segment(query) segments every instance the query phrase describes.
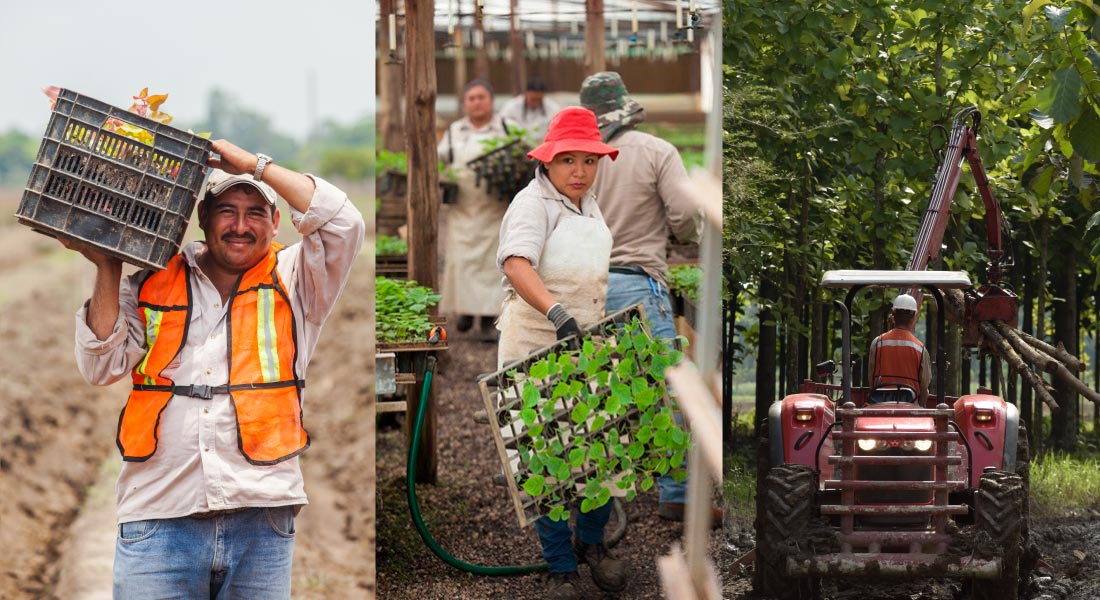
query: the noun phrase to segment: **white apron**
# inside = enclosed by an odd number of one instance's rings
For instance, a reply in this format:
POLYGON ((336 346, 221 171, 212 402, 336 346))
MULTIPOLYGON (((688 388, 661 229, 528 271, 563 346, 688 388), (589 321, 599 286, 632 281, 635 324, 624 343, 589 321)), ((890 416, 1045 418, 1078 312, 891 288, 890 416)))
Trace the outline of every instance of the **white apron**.
POLYGON ((443 271, 441 309, 444 313, 479 316, 497 316, 503 297, 496 260, 500 227, 508 205, 485 192, 484 187, 475 186, 475 174, 465 163, 485 153, 480 141, 500 135, 494 130, 462 136, 451 132, 454 162, 459 190, 456 204, 443 206, 446 216, 446 227, 443 256, 444 267, 443 271))
MULTIPOLYGON (((603 318, 606 299, 609 262, 612 240, 610 232, 600 216, 591 217, 569 214, 561 219, 545 244, 536 271, 551 296, 574 318, 582 329, 594 324, 603 318)), ((501 331, 498 349, 498 370, 506 363, 524 358, 534 351, 553 344, 556 340, 556 331, 551 321, 512 291, 504 299, 497 327, 501 331)))

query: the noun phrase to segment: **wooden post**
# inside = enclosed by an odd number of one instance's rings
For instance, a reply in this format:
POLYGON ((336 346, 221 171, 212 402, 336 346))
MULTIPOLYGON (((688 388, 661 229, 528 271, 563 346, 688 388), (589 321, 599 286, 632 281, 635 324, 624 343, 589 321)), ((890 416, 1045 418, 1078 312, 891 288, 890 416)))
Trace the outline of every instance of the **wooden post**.
POLYGON ((381 0, 381 22, 378 54, 382 76, 379 83, 380 106, 378 111, 379 128, 382 132, 382 148, 397 152, 405 148, 404 138, 401 98, 403 88, 401 63, 389 62, 389 50, 390 46, 388 22, 390 14, 395 14, 397 9, 397 0, 381 0))
MULTIPOLYGON (((489 67, 489 60, 487 50, 487 42, 485 38, 484 17, 483 10, 479 3, 475 1, 475 25, 477 34, 480 38, 480 45, 476 45, 475 65, 474 74, 476 78, 481 78, 489 81, 490 76, 489 67)), ((463 84, 467 83, 464 80, 463 84)))
POLYGON ((456 27, 454 34, 455 53, 454 86, 454 95, 456 99, 457 106, 456 111, 456 120, 463 115, 463 97, 462 92, 467 80, 467 74, 465 52, 465 45, 463 31, 462 27, 456 27))
POLYGON ((586 44, 585 61, 585 76, 606 70, 604 19, 604 0, 586 0, 585 40, 586 44))
MULTIPOLYGON (((426 0, 406 3, 406 56, 405 60, 407 117, 406 122, 406 144, 408 159, 407 194, 409 276, 421 285, 435 289, 438 285, 436 273, 439 195, 435 122, 436 84, 434 34, 434 0, 426 0)), ((436 460, 434 454, 434 444, 427 449, 423 444, 417 463, 418 481, 434 483, 436 476, 436 460)), ((426 417, 423 440, 435 440, 435 414, 432 410, 426 417)), ((419 384, 415 398, 409 398, 410 408, 419 402, 419 384)), ((414 422, 415 410, 409 410, 406 422, 414 422)))
POLYGON ((525 89, 526 79, 525 56, 525 47, 519 23, 518 0, 510 0, 510 46, 512 58, 511 63, 511 72, 513 95, 522 94, 525 89))

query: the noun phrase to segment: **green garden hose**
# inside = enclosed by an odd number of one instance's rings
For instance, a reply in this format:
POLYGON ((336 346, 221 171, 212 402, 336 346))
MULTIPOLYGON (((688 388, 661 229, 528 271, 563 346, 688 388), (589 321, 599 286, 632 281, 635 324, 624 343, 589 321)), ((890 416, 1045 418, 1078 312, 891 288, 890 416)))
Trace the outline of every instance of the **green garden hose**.
POLYGON ((436 362, 435 356, 429 356, 426 363, 423 386, 407 458, 406 482, 407 486, 407 497, 412 519, 419 534, 425 543, 441 560, 461 570, 480 575, 491 575, 498 576, 521 575, 547 570, 547 563, 543 562, 525 565, 487 566, 474 564, 460 560, 442 548, 428 530, 420 513, 415 484, 416 462, 423 424, 428 405, 433 373, 436 362))

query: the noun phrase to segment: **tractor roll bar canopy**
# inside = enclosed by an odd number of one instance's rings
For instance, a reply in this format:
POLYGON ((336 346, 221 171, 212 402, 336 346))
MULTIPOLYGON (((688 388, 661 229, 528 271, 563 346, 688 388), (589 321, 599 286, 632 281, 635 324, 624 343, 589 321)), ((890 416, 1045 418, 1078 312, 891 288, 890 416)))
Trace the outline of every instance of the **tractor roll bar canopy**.
POLYGON ((942 289, 967 289, 973 286, 966 271, 906 271, 884 270, 829 270, 822 276, 822 286, 828 288, 870 287, 917 287, 932 286, 942 289))

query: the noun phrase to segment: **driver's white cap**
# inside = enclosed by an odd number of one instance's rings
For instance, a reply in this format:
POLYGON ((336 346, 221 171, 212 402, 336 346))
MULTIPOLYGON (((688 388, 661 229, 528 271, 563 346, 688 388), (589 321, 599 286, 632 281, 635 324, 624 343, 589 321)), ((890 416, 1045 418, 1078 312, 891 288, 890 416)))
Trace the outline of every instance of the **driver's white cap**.
POLYGON ((914 297, 908 294, 901 294, 893 301, 893 308, 897 310, 904 310, 916 312, 917 308, 917 305, 914 297))

